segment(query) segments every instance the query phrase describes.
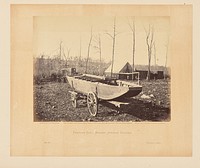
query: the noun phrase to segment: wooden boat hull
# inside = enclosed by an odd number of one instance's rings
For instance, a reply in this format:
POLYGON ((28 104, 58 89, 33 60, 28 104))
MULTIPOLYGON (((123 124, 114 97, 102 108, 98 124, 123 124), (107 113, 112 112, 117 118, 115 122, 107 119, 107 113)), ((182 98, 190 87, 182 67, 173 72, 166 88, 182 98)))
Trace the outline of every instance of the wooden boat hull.
POLYGON ((132 97, 138 95, 142 90, 142 86, 137 85, 129 86, 110 85, 108 84, 97 82, 93 82, 85 80, 79 79, 78 79, 74 77, 67 76, 68 81, 72 88, 76 91, 83 94, 87 94, 90 92, 92 92, 96 94, 99 99, 106 100, 112 100, 124 97, 132 97))

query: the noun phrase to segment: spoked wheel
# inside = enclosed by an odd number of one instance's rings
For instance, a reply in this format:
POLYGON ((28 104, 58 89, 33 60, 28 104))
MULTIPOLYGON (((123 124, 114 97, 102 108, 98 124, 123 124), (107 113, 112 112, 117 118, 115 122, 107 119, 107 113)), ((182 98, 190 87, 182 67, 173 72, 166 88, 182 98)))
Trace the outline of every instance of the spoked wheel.
POLYGON ((87 104, 88 110, 92 116, 96 116, 96 115, 98 111, 98 100, 96 94, 92 92, 89 92, 87 96, 87 104))

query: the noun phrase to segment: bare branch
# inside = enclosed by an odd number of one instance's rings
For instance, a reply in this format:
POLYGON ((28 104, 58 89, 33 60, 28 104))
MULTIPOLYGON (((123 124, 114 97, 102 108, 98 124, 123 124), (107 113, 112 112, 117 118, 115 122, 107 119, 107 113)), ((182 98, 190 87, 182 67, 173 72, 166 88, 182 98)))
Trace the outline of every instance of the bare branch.
POLYGON ((69 48, 67 49, 68 57, 70 57, 70 52, 71 48, 69 48))
POLYGON ((98 36, 97 35, 93 35, 93 41, 94 43, 98 43, 98 36))
POLYGON ((154 27, 152 25, 151 32, 151 44, 150 42, 151 48, 153 43, 154 37, 154 27))
POLYGON ((131 17, 131 22, 128 18, 128 23, 129 27, 133 33, 134 30, 135 32, 135 23, 134 19, 135 21, 134 16, 132 19, 131 17))
POLYGON ((145 31, 146 35, 148 35, 148 32, 145 26, 143 24, 143 27, 145 31))
POLYGON ((111 34, 106 32, 105 34, 109 35, 112 39, 114 38, 111 34))
POLYGON ((129 27, 133 32, 134 30, 131 24, 130 23, 129 21, 128 23, 129 27))
POLYGON ((115 36, 119 35, 120 34, 124 32, 118 32, 114 34, 116 35, 115 36))
POLYGON ((99 46, 93 45, 92 47, 96 49, 99 49, 99 46))
POLYGON ((64 47, 63 50, 63 55, 65 60, 67 60, 67 58, 64 51, 64 47))

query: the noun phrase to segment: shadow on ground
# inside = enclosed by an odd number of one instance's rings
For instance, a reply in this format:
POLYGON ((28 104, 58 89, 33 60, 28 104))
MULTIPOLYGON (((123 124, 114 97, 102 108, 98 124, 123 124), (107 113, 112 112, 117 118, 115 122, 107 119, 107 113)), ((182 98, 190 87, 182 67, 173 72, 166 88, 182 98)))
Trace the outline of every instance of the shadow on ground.
MULTIPOLYGON (((121 105, 120 109, 118 109, 112 105, 105 102, 105 103, 102 104, 113 110, 106 115, 114 116, 112 115, 116 115, 117 110, 119 114, 128 114, 138 118, 141 121, 170 121, 170 108, 159 106, 154 104, 150 102, 145 102, 141 100, 133 99, 126 102, 130 103, 127 105, 121 105)), ((102 116, 106 114, 101 114, 100 113, 97 115, 102 116)))

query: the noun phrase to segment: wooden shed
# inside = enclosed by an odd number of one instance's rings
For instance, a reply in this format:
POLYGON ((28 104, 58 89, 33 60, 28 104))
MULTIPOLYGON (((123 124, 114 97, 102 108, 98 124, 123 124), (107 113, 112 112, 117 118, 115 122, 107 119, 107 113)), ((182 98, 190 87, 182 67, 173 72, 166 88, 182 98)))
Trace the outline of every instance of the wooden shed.
MULTIPOLYGON (((162 66, 151 66, 150 69, 150 78, 153 79, 163 79, 164 77, 164 67, 162 66)), ((135 71, 140 73, 140 79, 145 79, 147 78, 148 70, 148 65, 135 65, 135 71)))

